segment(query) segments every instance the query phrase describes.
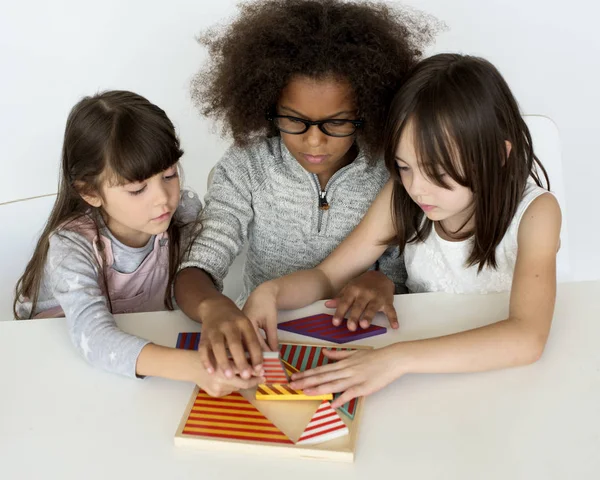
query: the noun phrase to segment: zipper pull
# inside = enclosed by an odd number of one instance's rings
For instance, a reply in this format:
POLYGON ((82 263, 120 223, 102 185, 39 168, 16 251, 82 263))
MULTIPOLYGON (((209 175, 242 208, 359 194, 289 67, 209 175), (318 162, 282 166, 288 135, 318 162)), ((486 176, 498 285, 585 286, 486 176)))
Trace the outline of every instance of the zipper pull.
POLYGON ((330 207, 326 197, 326 191, 322 191, 320 194, 319 201, 319 208, 322 210, 328 210, 330 207))

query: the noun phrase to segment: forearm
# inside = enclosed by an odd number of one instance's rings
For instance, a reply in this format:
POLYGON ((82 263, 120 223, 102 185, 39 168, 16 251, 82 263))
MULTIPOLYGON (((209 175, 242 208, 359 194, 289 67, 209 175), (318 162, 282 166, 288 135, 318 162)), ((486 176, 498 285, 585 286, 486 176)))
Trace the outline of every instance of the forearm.
POLYGON ((335 293, 333 288, 327 276, 320 270, 316 268, 314 269, 298 271, 263 284, 257 288, 266 291, 276 299, 276 303, 277 309, 284 310, 289 310, 303 307, 313 303, 318 300, 331 298, 335 293))
POLYGON ((201 368, 198 352, 193 351, 170 348, 148 343, 141 351, 138 357, 136 367, 136 374, 139 376, 152 376, 184 381, 194 381, 194 364, 197 370, 201 368))
POLYGON ((205 317, 208 309, 210 311, 210 305, 216 302, 231 302, 231 300, 220 292, 215 286, 210 276, 202 270, 197 268, 186 268, 179 272, 175 280, 175 297, 178 305, 185 314, 191 319, 198 322, 202 322, 205 317))
POLYGON ((533 363, 541 356, 546 342, 547 333, 538 332, 523 325, 517 319, 507 319, 491 325, 451 335, 429 339, 398 343, 393 346, 397 353, 398 364, 403 373, 451 373, 485 371, 511 367, 533 363))

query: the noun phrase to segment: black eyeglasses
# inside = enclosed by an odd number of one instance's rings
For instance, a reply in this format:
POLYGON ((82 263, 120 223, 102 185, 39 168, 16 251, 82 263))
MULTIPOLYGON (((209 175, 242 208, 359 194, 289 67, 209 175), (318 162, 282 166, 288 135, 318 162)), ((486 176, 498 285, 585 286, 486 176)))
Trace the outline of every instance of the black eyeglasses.
POLYGON ((345 137, 353 135, 357 129, 363 126, 364 120, 328 119, 317 121, 312 121, 292 116, 278 115, 268 115, 267 120, 271 121, 277 129, 285 133, 292 134, 302 134, 308 131, 310 127, 314 125, 318 126, 319 130, 325 134, 334 137, 345 137))

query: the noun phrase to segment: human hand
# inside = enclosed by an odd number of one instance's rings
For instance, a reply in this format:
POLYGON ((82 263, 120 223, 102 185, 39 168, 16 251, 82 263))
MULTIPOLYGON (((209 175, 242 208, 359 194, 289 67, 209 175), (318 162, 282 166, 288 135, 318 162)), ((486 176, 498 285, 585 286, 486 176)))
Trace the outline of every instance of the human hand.
MULTIPOLYGON (((266 380, 261 376, 253 376, 246 379, 236 374, 228 378, 220 371, 209 373, 204 366, 203 361, 196 351, 189 351, 189 362, 191 375, 190 380, 194 382, 203 390, 213 397, 220 397, 228 395, 236 391, 255 387, 266 380)), ((235 369, 234 373, 239 373, 235 369)))
POLYGON ((398 378, 403 374, 398 361, 394 358, 396 345, 392 345, 381 349, 344 351, 328 350, 323 349, 323 354, 328 358, 337 362, 301 372, 293 373, 290 388, 303 390, 305 394, 310 395, 345 392, 331 403, 333 408, 338 408, 354 398, 371 394, 379 390, 398 378))
POLYGON ((260 328, 265 332, 267 339, 266 350, 276 351, 278 348, 277 323, 277 308, 276 295, 267 281, 255 289, 248 298, 243 308, 243 312, 252 323, 258 336, 262 340, 259 330, 260 328))
POLYGON ((237 374, 245 381, 253 376, 262 375, 262 350, 261 341, 249 319, 242 313, 232 301, 225 296, 221 296, 210 300, 210 304, 205 305, 204 314, 201 319, 203 327, 198 352, 204 368, 209 375, 214 373, 217 368, 225 377, 230 380, 237 374), (246 348, 248 352, 250 364, 246 355, 246 348), (227 350, 231 353, 230 359, 227 350))
POLYGON ((387 317, 392 328, 397 329, 399 325, 396 312, 393 304, 394 300, 395 285, 389 278, 379 271, 368 271, 346 284, 334 299, 325 302, 326 308, 336 308, 333 318, 333 324, 339 326, 344 318, 348 319, 347 326, 349 330, 355 331, 359 326, 364 329, 369 327, 376 313, 383 312, 387 317))

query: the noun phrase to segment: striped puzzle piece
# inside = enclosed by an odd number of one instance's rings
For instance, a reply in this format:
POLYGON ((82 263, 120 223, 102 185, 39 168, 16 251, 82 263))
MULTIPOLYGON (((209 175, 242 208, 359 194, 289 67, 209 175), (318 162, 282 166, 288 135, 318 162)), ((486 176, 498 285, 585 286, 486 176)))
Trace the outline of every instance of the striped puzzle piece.
POLYGON ((320 443, 344 436, 349 434, 349 429, 328 401, 323 401, 315 413, 299 439, 296 443, 299 445, 307 445, 320 443))
POLYGON ((366 329, 359 328, 355 331, 350 331, 347 327, 347 319, 344 319, 340 326, 334 326, 332 323, 333 316, 329 314, 319 314, 285 322, 279 324, 278 328, 286 331, 340 344, 374 336, 386 333, 387 328, 375 325, 371 325, 366 329))
POLYGON ((285 384, 261 384, 257 386, 256 397, 257 400, 330 400, 333 398, 333 394, 314 395, 310 396, 304 394, 303 390, 295 390, 285 384))
POLYGON ((176 348, 180 349, 193 350, 198 350, 199 343, 200 339, 200 332, 182 332, 178 334, 177 344, 176 342, 176 348))
POLYGON ((280 360, 280 352, 263 352, 263 362, 265 383, 270 384, 286 384, 290 382, 280 360))
MULTIPOLYGON (((280 348, 281 359, 284 365, 288 364, 298 370, 303 371, 325 365, 329 363, 329 359, 322 354, 322 347, 301 345, 283 344, 280 348)), ((342 406, 339 409, 350 418, 354 419, 358 403, 357 399, 353 399, 342 406)), ((334 350, 350 350, 350 348, 344 348, 338 347, 334 350)), ((342 393, 336 393, 333 398, 339 397, 342 393)))
POLYGON ((213 398, 200 389, 183 429, 183 434, 232 440, 239 440, 265 442, 283 444, 293 444, 292 441, 240 394, 236 392, 222 398, 213 398))
POLYGON ((292 366, 292 365, 280 358, 280 360, 289 378, 290 377, 295 373, 298 373, 299 371, 298 369, 292 366))

